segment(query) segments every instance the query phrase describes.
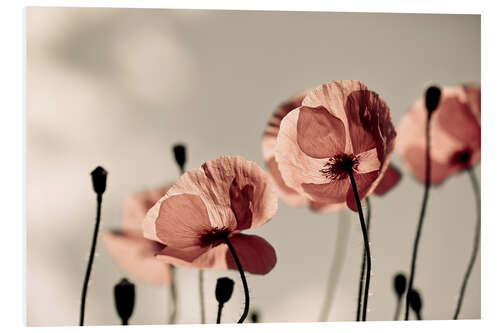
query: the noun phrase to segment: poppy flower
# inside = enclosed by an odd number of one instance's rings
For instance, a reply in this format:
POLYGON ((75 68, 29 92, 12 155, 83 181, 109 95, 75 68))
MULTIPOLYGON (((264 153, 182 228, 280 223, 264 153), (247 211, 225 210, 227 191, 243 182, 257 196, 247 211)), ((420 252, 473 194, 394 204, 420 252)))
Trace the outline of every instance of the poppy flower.
POLYGON ((261 237, 242 234, 240 231, 262 225, 274 215, 277 209, 277 200, 276 191, 267 174, 255 163, 238 156, 224 156, 204 163, 201 167, 186 172, 148 212, 143 222, 144 236, 166 246, 158 253, 157 258, 173 265, 203 268, 238 269, 227 244, 228 239, 234 248, 245 271, 256 274, 266 274, 275 266, 276 256, 273 247, 261 237))
POLYGON ((123 230, 109 232, 102 236, 109 251, 121 267, 126 271, 133 276, 152 283, 159 284, 169 284, 171 281, 171 272, 170 267, 163 262, 156 259, 155 255, 165 247, 162 244, 145 238, 142 233, 142 222, 148 210, 167 192, 171 185, 167 185, 157 189, 150 189, 136 194, 131 197, 125 202, 123 212, 123 230))
MULTIPOLYGON (((290 189, 295 191, 298 203, 309 202, 312 207, 326 208, 348 206, 353 210, 357 208, 349 177, 349 170, 353 170, 353 175, 356 182, 361 200, 373 192, 381 182, 384 174, 389 166, 389 156, 393 149, 396 133, 391 121, 389 108, 379 95, 371 91, 360 81, 345 80, 329 82, 307 92, 301 97, 302 101, 290 104, 297 107, 289 111, 281 106, 281 113, 271 121, 274 128, 278 118, 282 117, 275 143, 270 142, 276 130, 268 130, 264 135, 263 149, 270 171, 282 192, 284 187, 279 185, 280 181, 290 189)), ((391 177, 386 180, 386 185, 397 181, 396 173, 391 173, 391 177)))
MULTIPOLYGON (((461 170, 478 162, 481 154, 481 94, 480 87, 474 86, 454 86, 442 88, 440 102, 437 108, 433 112, 430 128, 431 141, 430 146, 431 173, 430 184, 440 184, 448 175, 461 170)), ((425 130, 427 115, 424 98, 417 100, 407 114, 402 119, 399 128, 398 150, 404 158, 408 166, 418 179, 425 182, 425 130)))

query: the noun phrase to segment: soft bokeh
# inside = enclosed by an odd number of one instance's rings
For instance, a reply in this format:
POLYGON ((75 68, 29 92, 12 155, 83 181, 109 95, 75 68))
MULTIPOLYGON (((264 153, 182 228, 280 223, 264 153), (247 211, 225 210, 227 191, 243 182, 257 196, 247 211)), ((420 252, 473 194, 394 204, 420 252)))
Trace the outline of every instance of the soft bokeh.
MULTIPOLYGON (((95 198, 88 173, 99 164, 109 171, 101 222, 102 230, 121 226, 123 202, 134 192, 176 179, 178 172, 170 147, 179 141, 188 144, 188 170, 223 154, 237 154, 264 166, 261 150, 261 136, 274 108, 291 95, 334 79, 359 79, 382 96, 390 107, 395 125, 430 83, 446 85, 480 81, 480 17, 476 15, 439 15, 131 9, 53 8, 30 7, 26 10, 27 44, 27 325, 77 325, 80 297, 95 218, 95 198)), ((254 230, 276 248, 278 263, 268 275, 248 275, 252 309, 260 310, 264 322, 316 321, 319 317, 340 219, 339 214, 313 214, 308 208, 292 208, 281 202, 276 216, 268 223, 254 230)), ((475 215, 472 189, 465 173, 452 176, 441 186, 432 188, 418 259, 415 286, 423 292, 423 315, 425 319, 450 319, 454 310, 461 281, 471 249, 475 215)), ((385 196, 372 198, 372 238, 373 272, 368 320, 391 320, 396 299, 392 291, 392 277, 397 271, 409 271, 411 250, 424 188, 406 170, 398 153, 392 159, 405 175, 399 184, 385 196)), ((99 241, 87 298, 86 325, 120 324, 113 305, 113 286, 125 275, 99 241)), ((357 215, 349 211, 351 222, 347 255, 329 320, 354 320, 362 243, 357 215)), ((130 324, 159 324, 167 322, 168 289, 131 279, 136 283, 137 303, 130 324)), ((236 281, 233 298, 225 305, 221 322, 236 322, 243 307, 243 290, 237 271, 206 271, 205 290, 207 322, 215 322, 217 307, 214 292, 217 278, 227 276, 236 281)), ((196 269, 178 268, 180 323, 199 323, 196 269)), ((480 258, 469 282, 461 318, 480 318, 480 258)))

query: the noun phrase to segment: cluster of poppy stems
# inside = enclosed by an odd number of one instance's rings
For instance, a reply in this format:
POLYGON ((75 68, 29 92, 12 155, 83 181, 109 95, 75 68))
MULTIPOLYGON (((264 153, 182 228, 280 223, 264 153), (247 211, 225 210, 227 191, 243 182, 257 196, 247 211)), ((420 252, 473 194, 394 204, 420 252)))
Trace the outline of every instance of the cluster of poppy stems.
MULTIPOLYGON (((480 237, 480 187, 472 168, 480 159, 481 132, 480 111, 480 87, 469 85, 441 88, 431 85, 403 117, 396 134, 388 105, 378 94, 370 90, 360 81, 345 80, 329 82, 294 96, 275 110, 262 136, 262 149, 268 173, 256 164, 240 156, 223 156, 206 162, 199 167, 185 172, 186 149, 184 145, 175 145, 173 151, 181 175, 175 183, 137 193, 125 202, 122 229, 107 232, 103 238, 108 249, 119 265, 131 276, 151 283, 168 285, 170 301, 168 323, 176 323, 178 293, 176 289, 175 266, 198 268, 201 324, 205 322, 203 271, 207 269, 231 269, 239 271, 245 295, 244 310, 237 323, 243 323, 250 312, 250 298, 245 273, 265 275, 275 267, 277 260, 274 248, 263 238, 241 232, 259 226, 270 220, 278 210, 278 196, 287 204, 295 206, 305 205, 317 212, 329 213, 349 208, 358 213, 364 245, 361 265, 356 312, 356 321, 366 321, 368 305, 372 264, 370 229, 372 210, 369 198, 372 194, 383 195, 398 183, 403 174, 390 161, 390 156, 396 147, 408 168, 425 187, 408 274, 401 272, 394 275, 394 290, 397 304, 393 320, 399 320, 404 301, 404 319, 408 321, 411 308, 418 320, 422 319, 423 293, 415 288, 418 249, 431 185, 440 185, 448 176, 463 170, 468 171, 476 200, 477 217, 471 254, 462 281, 453 319, 457 319, 464 299, 466 287, 478 253, 480 237)), ((88 265, 83 285, 80 313, 80 326, 84 324, 86 294, 98 237, 103 193, 106 189, 107 171, 100 166, 91 173, 94 191, 97 195, 97 215, 88 265)), ((135 301, 135 285, 124 277, 114 288, 116 310, 123 325, 127 325, 133 312, 135 301)), ((234 281, 225 277, 217 279, 215 294, 218 305, 217 323, 221 322, 222 310, 233 294, 234 281)), ((329 284, 320 320, 325 321, 330 309, 333 287, 329 284)), ((259 312, 253 311, 250 315, 252 322, 259 322, 259 312)))

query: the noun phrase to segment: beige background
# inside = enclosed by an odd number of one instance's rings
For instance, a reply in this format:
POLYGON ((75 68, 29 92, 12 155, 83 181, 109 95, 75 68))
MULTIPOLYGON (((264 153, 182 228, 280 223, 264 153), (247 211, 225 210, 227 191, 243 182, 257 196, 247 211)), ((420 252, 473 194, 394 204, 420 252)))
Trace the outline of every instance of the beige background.
MULTIPOLYGON (((189 150, 188 169, 223 154, 238 154, 263 165, 259 140, 274 107, 295 92, 335 79, 360 79, 389 103, 395 125, 429 83, 450 84, 480 81, 480 17, 476 15, 445 15, 165 10, 66 8, 27 8, 27 323, 30 325, 75 325, 78 317, 81 288, 93 229, 95 205, 89 173, 99 163, 109 171, 108 188, 104 198, 102 230, 120 225, 122 202, 135 191, 176 179, 177 169, 170 150, 173 143, 186 142, 189 150)), ((263 322, 312 321, 318 320, 340 218, 338 214, 314 214, 305 208, 292 208, 281 202, 277 215, 267 224, 251 231, 264 237, 275 247, 279 262, 268 276, 248 276, 252 308, 260 309, 263 322)), ((432 190, 422 238, 416 285, 424 294, 424 319, 451 319, 460 283, 470 251, 475 213, 471 188, 466 174, 458 174, 432 190)), ((392 161, 406 172, 403 181, 384 198, 373 198, 372 248, 374 265, 368 320, 391 320, 395 305, 391 279, 395 272, 408 269, 423 188, 408 172, 396 152, 392 161)), ((88 295, 86 324, 119 324, 112 300, 112 287, 124 274, 99 242, 88 295)), ((357 216, 348 212, 350 231, 346 258, 329 320, 342 321, 354 319, 362 242, 357 216)), ((135 324, 160 324, 166 322, 166 289, 137 281, 137 305, 131 322, 135 324)), ((234 296, 223 312, 223 322, 235 322, 243 308, 243 292, 237 271, 210 271, 206 273, 207 321, 215 322, 216 306, 213 295, 216 278, 228 275, 236 281, 234 296)), ((179 269, 180 323, 198 323, 199 317, 195 269, 179 269)), ((462 318, 480 318, 480 266, 478 261, 470 281, 462 311, 462 318)))

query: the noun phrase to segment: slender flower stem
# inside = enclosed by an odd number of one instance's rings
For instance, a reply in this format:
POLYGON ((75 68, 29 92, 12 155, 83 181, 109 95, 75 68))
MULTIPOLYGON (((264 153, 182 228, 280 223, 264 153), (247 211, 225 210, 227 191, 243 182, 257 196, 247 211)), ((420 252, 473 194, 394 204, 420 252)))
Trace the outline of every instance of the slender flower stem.
POLYGON ((401 310, 402 298, 399 298, 398 296, 397 304, 394 316, 394 319, 392 320, 396 321, 400 319, 399 318, 401 310))
POLYGON ((169 297, 169 307, 168 324, 175 324, 177 315, 177 298, 176 277, 176 268, 173 266, 170 267, 171 271, 171 279, 169 297))
POLYGON ((477 218, 475 228, 475 232, 473 242, 473 247, 471 255, 467 269, 464 276, 460 291, 459 297, 456 308, 453 320, 455 320, 458 318, 469 278, 475 263, 479 248, 481 227, 481 205, 480 190, 479 183, 474 173, 473 169, 469 166, 467 170, 469 174, 474 192, 476 204, 476 214, 477 218))
POLYGON ((236 252, 231 243, 229 239, 227 237, 223 239, 229 248, 237 266, 241 277, 244 289, 245 297, 245 303, 243 313, 238 321, 239 324, 244 322, 248 314, 249 310, 249 292, 247 283, 244 272, 236 252))
POLYGON ((408 286, 406 295, 405 314, 405 320, 409 320, 409 309, 410 305, 409 298, 409 291, 412 290, 413 286, 414 279, 416 267, 416 263, 418 247, 423 225, 424 218, 426 210, 430 186, 431 167, 430 160, 430 113, 428 113, 426 124, 426 133, 425 174, 425 186, 424 195, 421 208, 413 250, 410 274, 408 286))
MULTIPOLYGON (((358 293, 358 303, 356 321, 360 321, 361 310, 361 306, 363 301, 362 297, 362 293, 364 284, 365 271, 366 267, 366 251, 363 251, 362 258, 362 263, 360 277, 358 293)), ((369 198, 368 197, 364 200, 366 201, 367 213, 367 232, 369 238, 370 225, 371 215, 371 207, 369 198)))
POLYGON ((338 225, 334 254, 332 259, 330 272, 328 278, 327 288, 322 309, 320 316, 320 321, 327 321, 331 308, 339 278, 341 272, 344 264, 351 225, 346 211, 340 211, 341 217, 338 225))
POLYGON ((198 272, 198 277, 199 293, 200 307, 201 323, 204 324, 205 324, 206 321, 205 316, 205 308, 203 291, 204 287, 204 283, 203 271, 201 268, 198 272))
POLYGON ((81 298, 80 318, 79 322, 79 326, 84 326, 85 307, 87 290, 89 281, 96 248, 97 240, 101 216, 102 198, 102 193, 97 193, 97 208, 96 221, 90 253, 86 272, 84 280, 81 298))
POLYGON ((219 324, 220 324, 222 311, 224 304, 225 303, 219 303, 218 306, 217 319, 216 323, 219 324))
POLYGON ((357 189, 356 183, 354 178, 353 171, 349 169, 349 175, 357 206, 361 229, 362 231, 367 261, 367 266, 366 281, 364 293, 364 299, 362 315, 362 321, 366 321, 366 316, 368 301, 370 281, 371 269, 371 256, 367 230, 364 219, 361 203, 357 189))

